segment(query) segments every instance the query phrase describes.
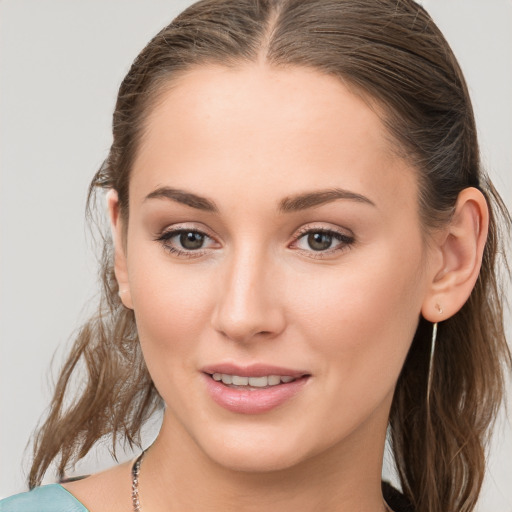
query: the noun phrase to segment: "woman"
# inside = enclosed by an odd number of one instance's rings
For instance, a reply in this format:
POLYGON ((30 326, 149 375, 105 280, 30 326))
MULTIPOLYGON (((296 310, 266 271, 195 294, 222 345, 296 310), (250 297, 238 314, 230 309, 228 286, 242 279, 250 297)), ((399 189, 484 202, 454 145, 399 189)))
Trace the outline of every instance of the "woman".
POLYGON ((480 166, 473 115, 464 79, 447 43, 423 9, 411 1, 208 1, 192 6, 155 37, 136 60, 120 88, 114 119, 114 141, 107 159, 91 184, 91 199, 98 187, 106 189, 113 241, 106 240, 103 269, 104 297, 97 315, 83 327, 60 377, 49 416, 36 440, 29 492, 0 503, 2 511, 61 505, 62 510, 260 510, 470 511, 474 509, 483 477, 485 436, 503 396, 504 363, 511 365, 504 334, 496 258, 511 218, 480 166), (143 422, 163 406, 164 420, 156 441, 136 461, 73 482, 37 487, 50 463, 57 458, 61 478, 69 463, 84 456, 98 439, 110 433, 136 443, 143 422), (388 426, 403 494, 381 484, 382 456, 388 426), (89 368, 87 386, 72 405, 64 407, 64 396, 75 367, 84 360, 89 368))

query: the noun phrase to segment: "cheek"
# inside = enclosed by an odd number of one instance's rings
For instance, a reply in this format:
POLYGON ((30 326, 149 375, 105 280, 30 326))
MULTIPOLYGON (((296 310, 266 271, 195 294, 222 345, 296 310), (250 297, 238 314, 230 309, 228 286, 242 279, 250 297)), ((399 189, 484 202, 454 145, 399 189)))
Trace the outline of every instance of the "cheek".
POLYGON ((204 277, 204 273, 194 271, 193 265, 174 265, 163 250, 157 250, 153 247, 146 247, 141 243, 136 246, 130 254, 129 265, 129 273, 130 289, 140 341, 149 371, 156 382, 162 379, 179 378, 181 371, 190 368, 194 365, 193 356, 203 332, 208 325, 212 303, 210 284, 204 277))
MULTIPOLYGON (((422 264, 421 249, 402 250, 403 244, 380 245, 379 250, 363 250, 347 255, 343 265, 330 269, 323 279, 302 280, 302 289, 294 288, 289 297, 295 297, 296 318, 300 318, 300 325, 313 350, 321 354, 325 365, 321 370, 329 374, 333 387, 340 384, 339 379, 343 378, 344 383, 358 391, 351 395, 359 399, 362 391, 372 385, 392 387, 399 374, 417 326, 424 290, 420 279, 422 264)), ((413 247, 422 247, 418 241, 413 247)))

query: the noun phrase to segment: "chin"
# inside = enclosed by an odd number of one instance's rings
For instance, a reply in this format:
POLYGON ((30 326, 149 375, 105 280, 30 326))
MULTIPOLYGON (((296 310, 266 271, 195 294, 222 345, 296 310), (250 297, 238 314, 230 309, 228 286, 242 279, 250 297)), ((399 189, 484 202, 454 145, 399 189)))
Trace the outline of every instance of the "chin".
POLYGON ((292 453, 274 449, 263 449, 259 448, 252 451, 245 449, 241 450, 225 448, 220 453, 215 451, 208 454, 213 462, 220 466, 232 471, 248 473, 265 473, 281 471, 289 469, 295 466, 301 462, 302 458, 296 451, 292 453))
POLYGON ((247 428, 247 424, 244 429, 235 429, 231 431, 224 429, 220 431, 211 430, 203 437, 196 438, 196 442, 201 451, 213 462, 218 465, 232 471, 251 473, 261 473, 281 471, 289 469, 308 459, 317 452, 321 452, 326 447, 321 443, 317 443, 321 446, 309 445, 303 441, 309 437, 291 429, 285 429, 281 426, 263 426, 247 428))

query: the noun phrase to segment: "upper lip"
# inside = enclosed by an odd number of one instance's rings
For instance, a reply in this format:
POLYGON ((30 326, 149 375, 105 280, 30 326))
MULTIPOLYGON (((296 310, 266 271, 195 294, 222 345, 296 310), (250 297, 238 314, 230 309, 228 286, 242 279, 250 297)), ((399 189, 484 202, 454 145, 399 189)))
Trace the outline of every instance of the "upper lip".
POLYGON ((272 375, 285 376, 289 376, 295 378, 299 378, 306 375, 310 375, 307 371, 297 370, 273 365, 269 365, 260 363, 242 366, 232 363, 225 362, 227 363, 221 363, 209 365, 202 368, 201 371, 205 373, 212 374, 216 373, 240 376, 245 377, 260 377, 272 375))

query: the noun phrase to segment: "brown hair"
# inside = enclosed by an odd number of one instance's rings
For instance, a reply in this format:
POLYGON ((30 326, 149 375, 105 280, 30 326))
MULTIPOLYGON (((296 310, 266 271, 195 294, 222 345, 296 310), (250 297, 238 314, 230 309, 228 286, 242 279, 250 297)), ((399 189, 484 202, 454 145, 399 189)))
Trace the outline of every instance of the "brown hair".
MULTIPOLYGON (((500 287, 498 255, 504 255, 507 229, 512 225, 509 213, 481 167, 473 112, 464 78, 450 47, 425 10, 411 0, 204 0, 188 8, 156 36, 137 57, 120 88, 113 119, 113 143, 107 159, 90 184, 89 206, 93 205, 96 187, 113 188, 118 192, 122 215, 128 219, 128 185, 132 163, 144 132, 144 122, 165 84, 186 70, 204 63, 229 66, 262 60, 271 66, 303 66, 337 77, 376 106, 399 153, 414 164, 420 185, 419 209, 426 229, 449 220, 459 193, 466 187, 478 187, 486 197, 490 211, 490 229, 479 277, 468 301, 456 315, 440 324, 429 407, 426 401, 431 325, 421 319, 400 376, 390 414, 391 443, 403 491, 418 512, 468 512, 474 509, 483 479, 487 436, 503 397, 505 373, 511 363, 503 326, 503 291, 500 287)), ((58 473, 61 478, 69 464, 83 458, 98 439, 112 434, 114 449, 117 436, 140 446, 140 428, 162 403, 146 369, 138 341, 133 312, 122 307, 114 274, 111 239, 105 235, 101 272, 104 288, 97 314, 82 327, 59 378, 47 419, 35 437, 33 463, 29 478, 30 489, 39 484, 50 463, 59 456, 58 473), (71 378, 83 364, 87 373, 85 387, 67 404, 71 378)))

